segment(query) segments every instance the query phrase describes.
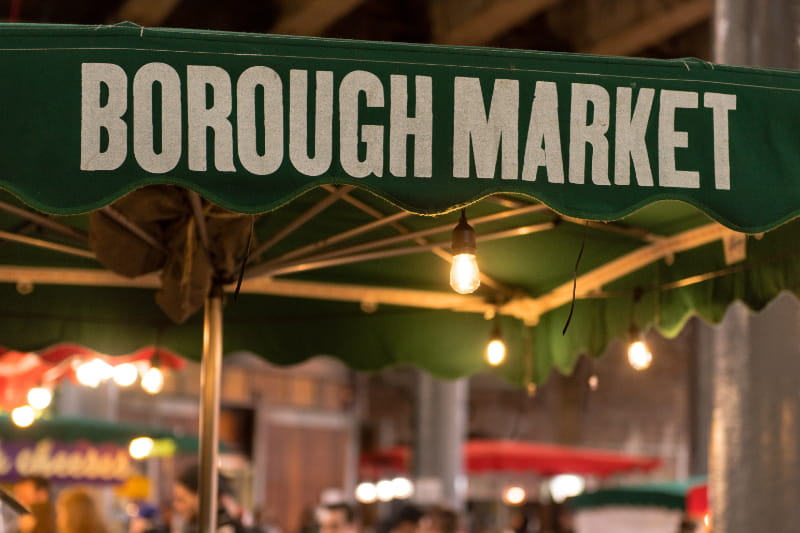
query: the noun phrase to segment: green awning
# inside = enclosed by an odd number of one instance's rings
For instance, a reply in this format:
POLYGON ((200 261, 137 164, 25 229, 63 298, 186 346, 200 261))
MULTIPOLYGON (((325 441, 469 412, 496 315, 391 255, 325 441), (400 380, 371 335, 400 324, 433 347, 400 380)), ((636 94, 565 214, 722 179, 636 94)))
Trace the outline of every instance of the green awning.
POLYGON ((495 193, 520 193, 544 202, 561 214, 596 220, 616 220, 655 200, 678 199, 696 206, 731 228, 753 233, 767 230, 797 215, 800 196, 796 178, 800 73, 719 66, 692 59, 665 61, 505 50, 362 42, 140 27, 127 23, 110 27, 3 25, 0 39, 1 99, 5 103, 1 142, 0 184, 34 207, 53 214, 94 210, 145 184, 164 183, 185 186, 233 212, 258 213, 274 209, 318 185, 336 183, 362 187, 414 213, 439 214, 495 193))
POLYGON ((702 514, 708 511, 708 504, 706 488, 706 479, 703 475, 682 480, 664 481, 665 482, 605 488, 584 493, 566 500, 569 507, 574 510, 611 506, 658 507, 689 512, 693 515, 702 514))
POLYGON ((446 378, 486 370, 482 353, 497 313, 511 355, 500 372, 518 383, 545 380, 553 367, 568 372, 581 354, 599 355, 613 338, 624 336, 632 323, 673 335, 693 313, 715 322, 736 299, 759 310, 782 290, 798 292, 797 215, 800 204, 798 133, 800 72, 718 66, 693 59, 662 61, 491 49, 379 43, 120 26, 3 25, 0 34, 0 95, 6 104, 0 128, 0 239, 0 338, 0 345, 29 350, 68 340, 116 355, 150 344, 163 345, 189 357, 199 357, 202 338, 196 312, 214 282, 232 290, 249 249, 242 294, 225 308, 224 350, 248 349, 282 365, 320 354, 335 355, 359 370, 413 363, 446 378), (459 297, 447 288, 449 236, 462 206, 477 229, 480 267, 488 277, 475 295, 459 297), (569 328, 562 334, 570 309, 576 272, 576 303, 569 328), (152 301, 155 288, 159 305, 182 325, 173 324, 152 301))
POLYGON ((126 447, 132 439, 140 437, 149 437, 155 439, 175 438, 174 433, 168 430, 139 425, 79 417, 69 417, 45 418, 36 420, 34 424, 26 428, 22 428, 15 425, 8 416, 0 416, 0 433, 5 441, 23 441, 30 442, 45 439, 51 439, 65 443, 83 440, 98 444, 111 443, 126 447))
MULTIPOLYGON (((168 429, 139 424, 135 424, 73 416, 37 419, 31 426, 23 428, 16 426, 8 416, 0 416, 0 433, 4 442, 33 442, 48 439, 62 443, 70 443, 80 441, 86 441, 96 444, 112 444, 127 447, 134 438, 149 437, 153 439, 173 441, 176 451, 186 453, 195 453, 198 449, 198 440, 196 436, 188 435, 180 435, 168 429)), ((222 450, 230 449, 230 446, 220 443, 222 450)))

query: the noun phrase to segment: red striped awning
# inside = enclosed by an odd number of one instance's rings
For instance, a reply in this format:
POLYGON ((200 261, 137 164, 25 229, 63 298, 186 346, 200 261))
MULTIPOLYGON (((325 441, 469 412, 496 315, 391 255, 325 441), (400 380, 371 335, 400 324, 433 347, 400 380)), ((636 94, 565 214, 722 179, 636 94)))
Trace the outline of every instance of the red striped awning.
POLYGON ((17 351, 0 346, 0 410, 8 411, 26 403, 27 391, 36 386, 52 387, 57 383, 65 379, 75 380, 75 370, 77 364, 97 358, 113 365, 158 359, 161 368, 180 369, 184 367, 185 361, 182 357, 164 348, 146 347, 127 354, 113 356, 97 352, 81 345, 61 343, 33 352, 17 351))
MULTIPOLYGON (((661 458, 618 453, 604 450, 520 441, 475 439, 464 444, 465 469, 468 474, 488 472, 530 472, 545 476, 550 476, 565 473, 592 475, 603 477, 618 473, 634 471, 651 471, 662 464, 661 458)), ((376 477, 383 472, 407 473, 410 469, 411 455, 408 446, 397 446, 392 448, 363 454, 361 458, 362 473, 366 477, 376 477)))

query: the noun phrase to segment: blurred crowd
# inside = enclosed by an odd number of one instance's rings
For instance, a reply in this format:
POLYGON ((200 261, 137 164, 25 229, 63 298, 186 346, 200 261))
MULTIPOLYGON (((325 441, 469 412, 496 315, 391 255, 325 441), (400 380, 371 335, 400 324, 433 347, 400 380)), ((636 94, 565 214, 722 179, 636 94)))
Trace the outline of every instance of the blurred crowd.
MULTIPOLYGON (((27 512, 10 512, 5 506, 0 526, 0 533, 193 533, 199 532, 198 520, 199 500, 199 467, 194 465, 182 472, 175 481, 171 506, 165 508, 146 502, 131 503, 125 524, 106 520, 96 499, 96 491, 87 486, 74 486, 61 489, 55 498, 49 481, 42 477, 32 476, 21 479, 12 486, 11 495, 27 512)), ((276 533, 256 526, 239 505, 226 478, 218 476, 217 519, 217 533, 276 533)))
MULTIPOLYGON (((14 484, 11 491, 14 497, 28 512, 10 515, 6 510, 4 520, 0 521, 0 533, 199 533, 199 499, 200 473, 197 465, 192 465, 178 475, 173 486, 171 504, 160 508, 153 503, 137 502, 130 507, 124 525, 117 521, 107 522, 95 497, 95 491, 88 487, 77 486, 60 489, 55 496, 48 480, 40 477, 27 477, 14 484)), ((298 533, 465 533, 470 529, 460 514, 444 506, 421 507, 408 503, 400 506, 388 519, 365 528, 356 507, 344 502, 323 505, 306 513, 307 517, 298 533)), ((217 533, 284 533, 264 517, 248 512, 240 505, 228 480, 220 475, 217 480, 217 533)), ((539 533, 543 531, 518 510, 512 513, 508 524, 487 528, 479 527, 489 533, 539 533)), ((556 531, 570 533, 571 528, 556 531)))

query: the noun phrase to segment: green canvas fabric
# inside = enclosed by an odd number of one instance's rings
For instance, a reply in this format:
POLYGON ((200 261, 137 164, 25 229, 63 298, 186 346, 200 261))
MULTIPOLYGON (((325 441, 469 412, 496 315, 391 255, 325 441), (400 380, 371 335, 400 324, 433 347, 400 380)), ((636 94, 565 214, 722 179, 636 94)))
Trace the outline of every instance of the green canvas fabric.
MULTIPOLYGON (((741 300, 753 309, 760 309, 784 289, 798 294, 797 224, 793 222, 765 234, 761 239, 749 238, 747 260, 726 266, 720 242, 677 254, 671 266, 662 260, 607 285, 603 297, 578 300, 567 332, 562 334, 570 305, 565 305, 543 315, 534 327, 504 316, 500 326, 510 355, 503 367, 491 370, 482 355, 494 323, 478 314, 381 305, 371 314, 355 303, 245 294, 225 296, 223 333, 225 353, 247 349, 277 364, 289 365, 320 354, 336 356, 355 369, 374 370, 409 363, 443 377, 452 378, 488 370, 499 373, 515 384, 546 381, 552 371, 570 372, 580 355, 599 356, 613 339, 626 337, 632 321, 644 331, 653 326, 666 336, 676 335, 688 318, 695 315, 712 322, 720 320, 730 302, 741 300), (663 288, 673 281, 711 272, 726 273, 702 283, 675 289, 663 288), (641 291, 641 299, 634 304, 634 292, 641 291)), ((202 346, 202 315, 196 312, 182 324, 176 324, 156 305, 154 289, 34 285, 32 294, 21 294, 13 284, 0 284, 0 336, 4 345, 23 350, 34 350, 63 341, 77 342, 111 354, 127 353, 144 345, 161 345, 198 360, 202 346)), ((571 279, 576 258, 586 233, 585 251, 578 271, 585 272, 638 245, 629 238, 562 223, 553 231, 478 245, 482 269, 506 284, 523 287, 535 295, 571 279)), ((429 254, 416 254, 290 275, 287 279, 447 290, 448 264, 429 254)), ((0 250, 5 264, 87 267, 93 262, 7 243, 0 250)), ((306 235, 295 235, 288 239, 298 245, 305 242, 306 235)), ((426 217, 422 222, 439 226, 444 220, 426 217)), ((277 214, 264 220, 268 224, 276 223, 277 214)), ((326 219, 318 220, 324 234, 326 219)), ((443 219, 455 224, 454 214, 443 219)), ((637 217, 647 220, 644 210, 637 217)))
MULTIPOLYGON (((145 28, 124 24, 111 27, 3 25, 0 34, 0 94, 9 105, 0 130, 0 192, 5 203, 58 216, 59 222, 87 233, 100 262, 8 242, 0 246, 0 262, 7 267, 108 268, 127 276, 160 270, 161 290, 137 289, 37 285, 26 295, 10 284, 0 284, 0 344, 29 351, 65 340, 117 355, 153 343, 199 359, 202 340, 200 307, 213 281, 235 281, 247 249, 265 243, 327 196, 324 185, 352 185, 351 198, 384 215, 401 209, 417 214, 403 219, 404 231, 444 228, 426 238, 446 249, 461 206, 472 219, 501 211, 497 198, 544 206, 514 221, 501 219, 478 228, 480 268, 514 294, 538 297, 572 280, 580 250, 579 275, 648 244, 636 231, 664 238, 716 221, 748 234, 746 260, 728 265, 718 241, 659 260, 606 284, 598 295, 578 300, 564 335, 570 304, 543 313, 534 325, 502 316, 502 333, 509 347, 509 361, 496 371, 517 384, 545 381, 552 371, 570 372, 581 355, 599 356, 612 339, 624 337, 632 324, 674 336, 691 315, 717 322, 733 300, 760 310, 782 290, 798 293, 797 216, 800 200, 796 94, 800 87, 798 72, 724 67, 690 59, 660 61, 490 49, 412 45, 145 28), (108 205, 147 229, 166 250, 160 253, 113 225, 100 210, 108 205), (205 214, 218 213, 220 225, 209 228, 209 251, 196 230, 188 190, 201 194, 205 214), (311 172, 315 129, 330 120, 330 162, 311 172), (480 243, 482 235, 550 222, 553 229, 480 243), (330 118, 314 98, 331 85, 330 118), (307 80, 306 114, 290 114, 302 102, 299 79, 307 80), (301 115, 312 123, 292 142, 291 131, 301 115), (582 224, 582 220, 615 221, 614 231, 582 224), (670 284, 703 274, 707 281, 675 288, 670 284), (431 127, 407 121, 429 113, 431 127), (229 95, 230 109, 210 114, 229 95), (416 136, 403 137, 404 128, 421 128, 416 136), (168 83, 180 88, 164 100, 168 83)), ((487 370, 482 353, 494 324, 479 314, 381 305, 373 313, 354 303, 242 294, 225 299, 224 351, 250 350, 277 364, 293 364, 319 354, 335 355, 356 369, 373 370, 410 363, 447 379, 487 370)), ((279 275, 282 279, 447 291, 448 264, 428 252, 279 275)), ((363 211, 338 201, 273 245, 263 256, 264 261, 375 220, 363 211)), ((25 224, 17 215, 0 210, 0 230, 17 233, 25 224)), ((393 237, 398 230, 387 225, 369 236, 393 237)), ((492 303, 499 294, 483 286, 477 294, 492 303)), ((368 240, 363 234, 346 243, 354 246, 368 240)))
POLYGON ((658 199, 677 199, 692 204, 733 229, 760 232, 793 218, 798 213, 796 103, 800 80, 798 72, 718 66, 693 59, 665 61, 491 49, 362 42, 186 30, 144 28, 126 23, 114 26, 3 25, 0 37, 3 102, 9 102, 0 139, 4 155, 0 163, 0 185, 42 211, 65 214, 98 209, 134 189, 153 183, 181 185, 232 211, 250 213, 269 211, 324 183, 350 184, 366 189, 414 213, 443 213, 499 191, 531 196, 572 217, 614 221, 658 199), (300 161, 314 151, 308 139, 289 137, 298 119, 319 124, 327 159, 313 164, 300 161), (430 126, 407 122, 422 116, 430 126))
POLYGON ((617 506, 660 507, 685 511, 687 506, 687 493, 693 488, 706 483, 705 476, 698 476, 679 481, 669 481, 639 485, 607 488, 584 493, 568 499, 567 503, 571 509, 576 510, 608 506, 617 506))
POLYGON ((84 440, 97 444, 110 443, 126 446, 135 438, 146 436, 155 439, 175 438, 172 432, 148 427, 84 418, 68 417, 37 420, 37 423, 27 428, 21 428, 15 425, 9 417, 0 415, 0 425, 5 440, 12 441, 24 441, 31 442, 47 438, 67 443, 84 440))

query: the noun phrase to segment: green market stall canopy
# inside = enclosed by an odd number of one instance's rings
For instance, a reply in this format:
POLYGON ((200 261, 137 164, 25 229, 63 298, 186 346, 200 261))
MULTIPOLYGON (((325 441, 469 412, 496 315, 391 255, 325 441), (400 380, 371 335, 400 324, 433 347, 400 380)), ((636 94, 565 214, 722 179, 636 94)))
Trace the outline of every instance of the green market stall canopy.
POLYGON ((683 480, 606 488, 584 493, 569 499, 569 505, 573 510, 613 506, 658 507, 680 510, 690 517, 701 518, 709 511, 708 488, 705 477, 700 476, 683 480))
POLYGON ((575 514, 576 531, 583 533, 601 532, 611 530, 622 533, 641 531, 654 531, 668 533, 680 530, 679 524, 691 524, 696 527, 704 523, 707 529, 710 522, 710 513, 708 487, 705 477, 693 477, 686 480, 604 488, 584 493, 568 499, 567 504, 575 514))
POLYGON ((24 351, 62 341, 79 342, 108 353, 126 353, 145 345, 162 345, 189 356, 200 354, 197 311, 214 284, 232 288, 243 269, 241 293, 225 310, 225 350, 248 349, 282 365, 323 353, 336 355, 360 370, 412 362, 446 378, 483 370, 482 351, 493 325, 483 317, 498 316, 511 356, 501 372, 520 383, 544 380, 552 367, 569 372, 580 354, 599 355, 612 337, 623 336, 632 323, 673 335, 693 312, 715 321, 736 298, 760 309, 781 290, 798 290, 796 216, 800 208, 798 132, 800 73, 727 67, 690 59, 661 61, 490 49, 378 43, 120 26, 3 25, 0 35, 0 97, 5 104, 0 134, 0 238, 7 241, 0 249, 0 341, 24 351), (461 296, 446 289, 449 235, 458 218, 451 211, 464 206, 477 233, 483 284, 475 295, 461 296), (576 301, 570 327, 562 334, 573 297, 576 301))
POLYGON ((112 444, 127 447, 133 439, 140 437, 149 437, 155 439, 170 439, 179 444, 178 449, 185 451, 193 451, 197 449, 196 439, 191 443, 191 437, 180 437, 168 430, 139 425, 79 417, 66 417, 44 418, 38 419, 31 426, 23 428, 16 426, 8 416, 0 416, 0 428, 4 441, 36 441, 44 439, 56 439, 65 443, 71 443, 79 441, 86 441, 96 444, 112 444))
POLYGON ((137 472, 127 447, 134 438, 147 437, 156 440, 157 454, 170 455, 176 452, 196 452, 198 448, 198 439, 191 436, 179 436, 168 430, 138 425, 75 417, 40 418, 32 425, 24 428, 16 426, 8 416, 0 416, 0 481, 6 482, 32 475, 43 476, 58 483, 121 483, 137 472))

